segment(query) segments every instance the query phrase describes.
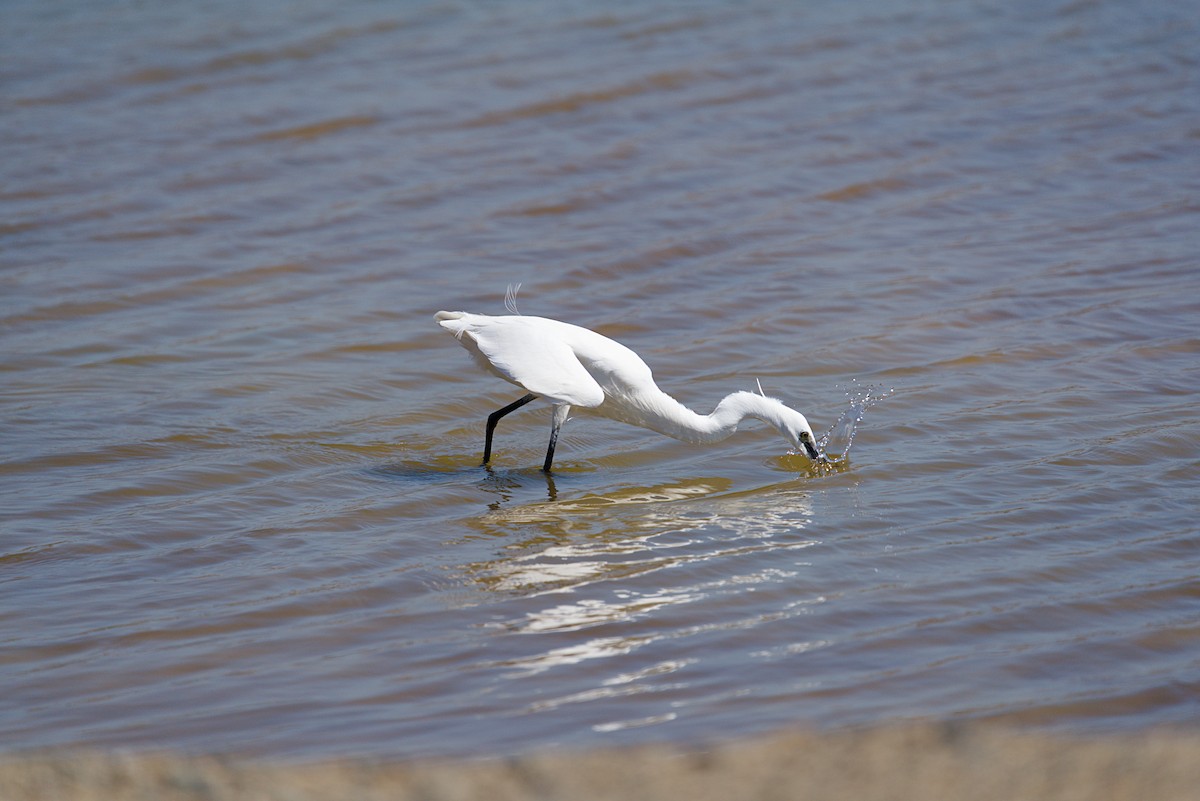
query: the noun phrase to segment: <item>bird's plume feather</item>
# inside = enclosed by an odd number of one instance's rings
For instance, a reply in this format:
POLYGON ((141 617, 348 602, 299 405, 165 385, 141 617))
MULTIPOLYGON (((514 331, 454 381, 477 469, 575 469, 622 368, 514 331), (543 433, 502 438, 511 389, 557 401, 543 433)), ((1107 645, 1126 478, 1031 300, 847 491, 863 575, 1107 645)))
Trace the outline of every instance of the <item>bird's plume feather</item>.
POLYGON ((520 315, 517 305, 517 295, 521 288, 522 284, 518 282, 509 284, 506 290, 505 301, 505 309, 514 315, 520 315))

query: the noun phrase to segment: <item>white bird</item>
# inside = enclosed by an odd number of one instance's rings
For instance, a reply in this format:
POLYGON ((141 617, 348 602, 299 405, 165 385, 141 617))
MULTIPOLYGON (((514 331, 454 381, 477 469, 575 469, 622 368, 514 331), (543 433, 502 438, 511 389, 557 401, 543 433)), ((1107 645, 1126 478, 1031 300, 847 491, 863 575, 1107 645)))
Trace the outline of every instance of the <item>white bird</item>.
POLYGON ((803 414, 770 397, 749 392, 735 392, 722 399, 710 415, 693 412, 657 387, 649 367, 636 353, 620 343, 588 329, 551 319, 521 315, 492 316, 456 311, 439 311, 434 317, 442 327, 450 331, 483 369, 527 391, 526 395, 488 416, 483 464, 490 462, 494 429, 501 418, 541 396, 553 404, 552 430, 543 470, 549 473, 559 432, 573 406, 596 415, 624 422, 692 443, 713 443, 731 436, 745 417, 754 417, 777 428, 795 449, 802 449, 813 461, 822 460, 812 430, 803 414))

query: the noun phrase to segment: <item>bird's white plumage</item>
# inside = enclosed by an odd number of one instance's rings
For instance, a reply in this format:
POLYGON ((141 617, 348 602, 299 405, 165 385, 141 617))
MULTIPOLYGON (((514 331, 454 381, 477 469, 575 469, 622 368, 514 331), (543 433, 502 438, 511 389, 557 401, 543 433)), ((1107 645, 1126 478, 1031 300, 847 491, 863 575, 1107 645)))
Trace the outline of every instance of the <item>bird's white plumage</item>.
POLYGON ((486 453, 490 453, 491 433, 498 418, 538 396, 547 399, 556 406, 550 447, 544 469, 549 469, 558 430, 571 406, 690 442, 714 442, 731 435, 745 417, 755 417, 778 428, 796 448, 803 447, 811 458, 818 458, 814 437, 804 416, 775 399, 747 392, 736 392, 723 399, 709 416, 695 413, 656 387, 650 368, 635 352, 615 341, 588 329, 551 319, 520 315, 492 316, 442 310, 435 316, 441 326, 454 334, 482 368, 526 390, 531 395, 490 417, 486 453))
POLYGON ((553 402, 588 408, 599 407, 607 396, 599 381, 605 381, 613 390, 637 380, 653 381, 649 369, 633 351, 590 330, 551 319, 529 316, 492 316, 442 311, 436 316, 441 326, 452 332, 484 368, 505 379, 553 402))

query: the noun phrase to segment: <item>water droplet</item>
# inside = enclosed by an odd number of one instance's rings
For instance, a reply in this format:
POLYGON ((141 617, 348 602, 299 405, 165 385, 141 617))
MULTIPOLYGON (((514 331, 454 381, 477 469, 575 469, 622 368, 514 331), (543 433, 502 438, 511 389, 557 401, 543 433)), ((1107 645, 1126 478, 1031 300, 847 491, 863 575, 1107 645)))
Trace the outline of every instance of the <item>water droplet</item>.
POLYGON ((879 401, 893 394, 894 389, 875 385, 859 387, 855 381, 845 390, 848 406, 829 430, 818 441, 817 446, 822 455, 822 461, 828 463, 841 462, 845 460, 853 442, 857 427, 865 415, 866 410, 879 401))

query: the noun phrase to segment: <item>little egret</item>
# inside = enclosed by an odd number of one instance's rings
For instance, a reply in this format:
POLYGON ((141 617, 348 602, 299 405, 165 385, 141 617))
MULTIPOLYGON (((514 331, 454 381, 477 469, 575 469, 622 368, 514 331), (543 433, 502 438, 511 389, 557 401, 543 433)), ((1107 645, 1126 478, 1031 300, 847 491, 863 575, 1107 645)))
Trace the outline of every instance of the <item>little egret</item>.
POLYGON ((754 417, 777 428, 795 449, 802 449, 814 462, 822 459, 806 417, 775 399, 745 391, 728 394, 708 416, 695 413, 658 388, 649 367, 635 352, 608 337, 578 326, 547 318, 521 315, 492 316, 455 311, 440 311, 434 316, 441 326, 451 332, 483 369, 527 391, 523 397, 491 414, 487 420, 483 465, 490 461, 494 429, 501 418, 540 397, 553 404, 552 427, 543 470, 549 473, 559 432, 573 406, 593 414, 641 427, 691 443, 713 443, 732 435, 745 417, 754 417))

